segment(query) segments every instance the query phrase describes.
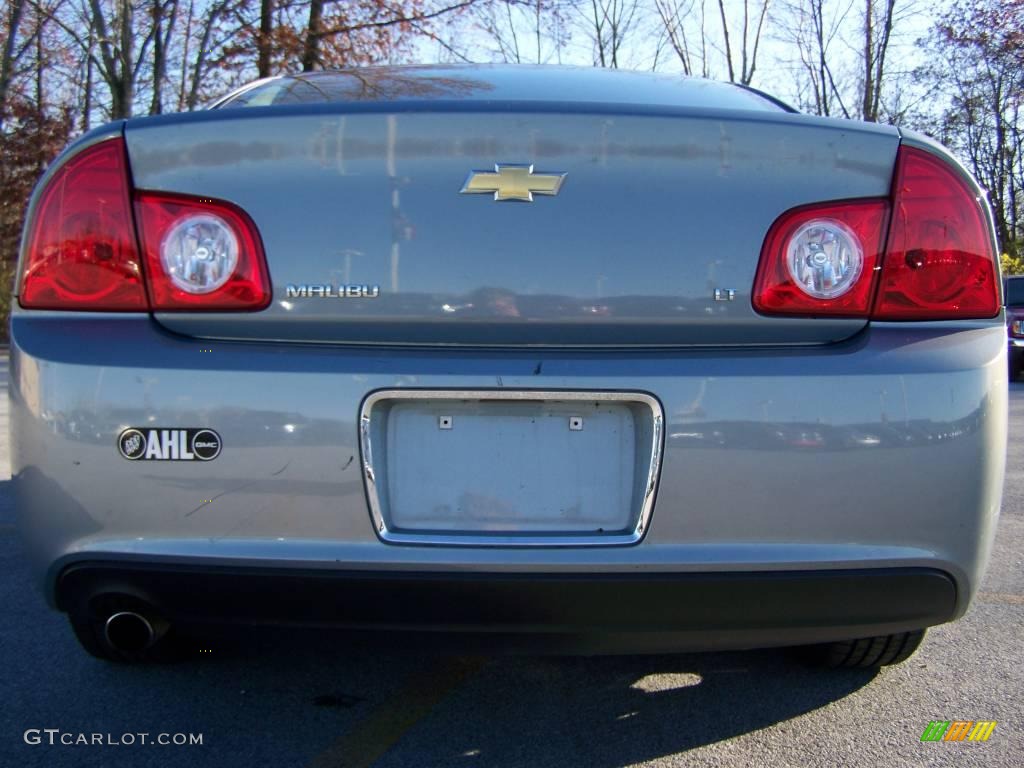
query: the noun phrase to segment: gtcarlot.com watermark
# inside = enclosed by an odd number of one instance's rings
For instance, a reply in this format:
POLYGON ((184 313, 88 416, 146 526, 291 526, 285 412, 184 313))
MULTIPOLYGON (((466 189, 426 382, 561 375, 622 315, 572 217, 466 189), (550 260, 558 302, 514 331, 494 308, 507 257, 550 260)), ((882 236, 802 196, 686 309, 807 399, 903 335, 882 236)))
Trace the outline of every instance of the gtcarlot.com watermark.
POLYGON ((119 734, 111 733, 98 733, 72 732, 53 728, 27 729, 22 737, 27 745, 72 746, 126 746, 145 745, 168 746, 203 746, 203 733, 170 733, 128 732, 119 734))

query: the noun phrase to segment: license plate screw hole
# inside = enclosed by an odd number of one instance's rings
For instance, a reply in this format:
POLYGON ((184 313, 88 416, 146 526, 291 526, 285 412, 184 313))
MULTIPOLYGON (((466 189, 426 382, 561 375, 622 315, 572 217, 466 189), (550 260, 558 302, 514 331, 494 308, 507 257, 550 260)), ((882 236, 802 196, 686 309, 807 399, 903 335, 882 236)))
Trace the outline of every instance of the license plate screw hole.
POLYGON ((572 431, 581 431, 583 428, 583 418, 579 416, 569 416, 569 429, 572 431))
POLYGON ((438 417, 438 425, 439 429, 444 430, 451 430, 453 425, 453 420, 451 416, 445 416, 443 415, 438 417))

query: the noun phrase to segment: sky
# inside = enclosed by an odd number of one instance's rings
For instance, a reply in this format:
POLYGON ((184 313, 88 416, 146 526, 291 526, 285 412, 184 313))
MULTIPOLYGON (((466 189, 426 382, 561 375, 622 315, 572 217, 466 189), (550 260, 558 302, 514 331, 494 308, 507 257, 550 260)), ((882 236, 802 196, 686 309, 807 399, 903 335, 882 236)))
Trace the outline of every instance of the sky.
MULTIPOLYGON (((799 54, 792 41, 797 16, 790 1, 774 0, 769 7, 769 15, 758 53, 757 68, 752 85, 794 104, 799 102, 799 87, 795 70, 799 68, 799 54)), ((919 43, 927 34, 935 18, 949 6, 951 0, 898 0, 896 8, 897 19, 887 61, 887 71, 893 74, 892 83, 903 83, 902 101, 920 98, 904 75, 927 61, 928 51, 919 43)), ((620 63, 623 68, 683 72, 672 48, 665 43, 654 7, 655 0, 640 0, 646 8, 646 18, 638 20, 620 63)), ((837 20, 838 32, 829 52, 837 78, 853 83, 859 74, 860 27, 863 11, 862 0, 825 0, 828 18, 837 20)), ((594 45, 583 14, 591 5, 585 2, 574 7, 570 4, 563 5, 566 27, 570 32, 568 42, 560 48, 545 40, 541 53, 542 63, 589 66, 595 64, 594 45)), ((474 61, 500 61, 501 57, 492 41, 485 32, 460 19, 454 37, 457 45, 474 61)), ((717 4, 714 0, 704 0, 707 4, 706 38, 711 51, 711 78, 728 79, 717 4)), ((536 62, 536 47, 529 17, 523 14, 518 25, 518 37, 524 57, 536 62)), ((424 39, 415 54, 422 62, 451 61, 453 56, 438 44, 424 39)), ((742 16, 743 0, 726 0, 725 7, 733 29, 734 47, 742 16)), ((690 16, 691 40, 698 37, 700 0, 694 0, 694 9, 690 16)))

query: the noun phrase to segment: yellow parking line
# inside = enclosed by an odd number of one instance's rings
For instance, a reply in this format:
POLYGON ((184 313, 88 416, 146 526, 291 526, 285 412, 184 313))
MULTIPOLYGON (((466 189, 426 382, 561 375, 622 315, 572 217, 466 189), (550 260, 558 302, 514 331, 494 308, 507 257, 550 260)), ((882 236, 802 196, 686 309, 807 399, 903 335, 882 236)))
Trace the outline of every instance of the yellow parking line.
POLYGON ((406 732, 430 712, 451 692, 483 666, 484 659, 460 657, 437 660, 436 664, 411 676, 401 689, 310 762, 309 768, 368 768, 401 739, 406 732))

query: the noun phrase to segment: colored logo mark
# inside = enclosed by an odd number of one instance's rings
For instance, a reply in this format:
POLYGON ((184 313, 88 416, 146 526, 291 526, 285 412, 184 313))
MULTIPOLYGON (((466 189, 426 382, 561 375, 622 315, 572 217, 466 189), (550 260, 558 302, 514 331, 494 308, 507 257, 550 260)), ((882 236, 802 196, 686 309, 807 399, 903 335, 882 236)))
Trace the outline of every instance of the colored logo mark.
POLYGON ((987 741, 997 725, 997 721, 930 721, 919 739, 923 742, 948 741, 987 741))

